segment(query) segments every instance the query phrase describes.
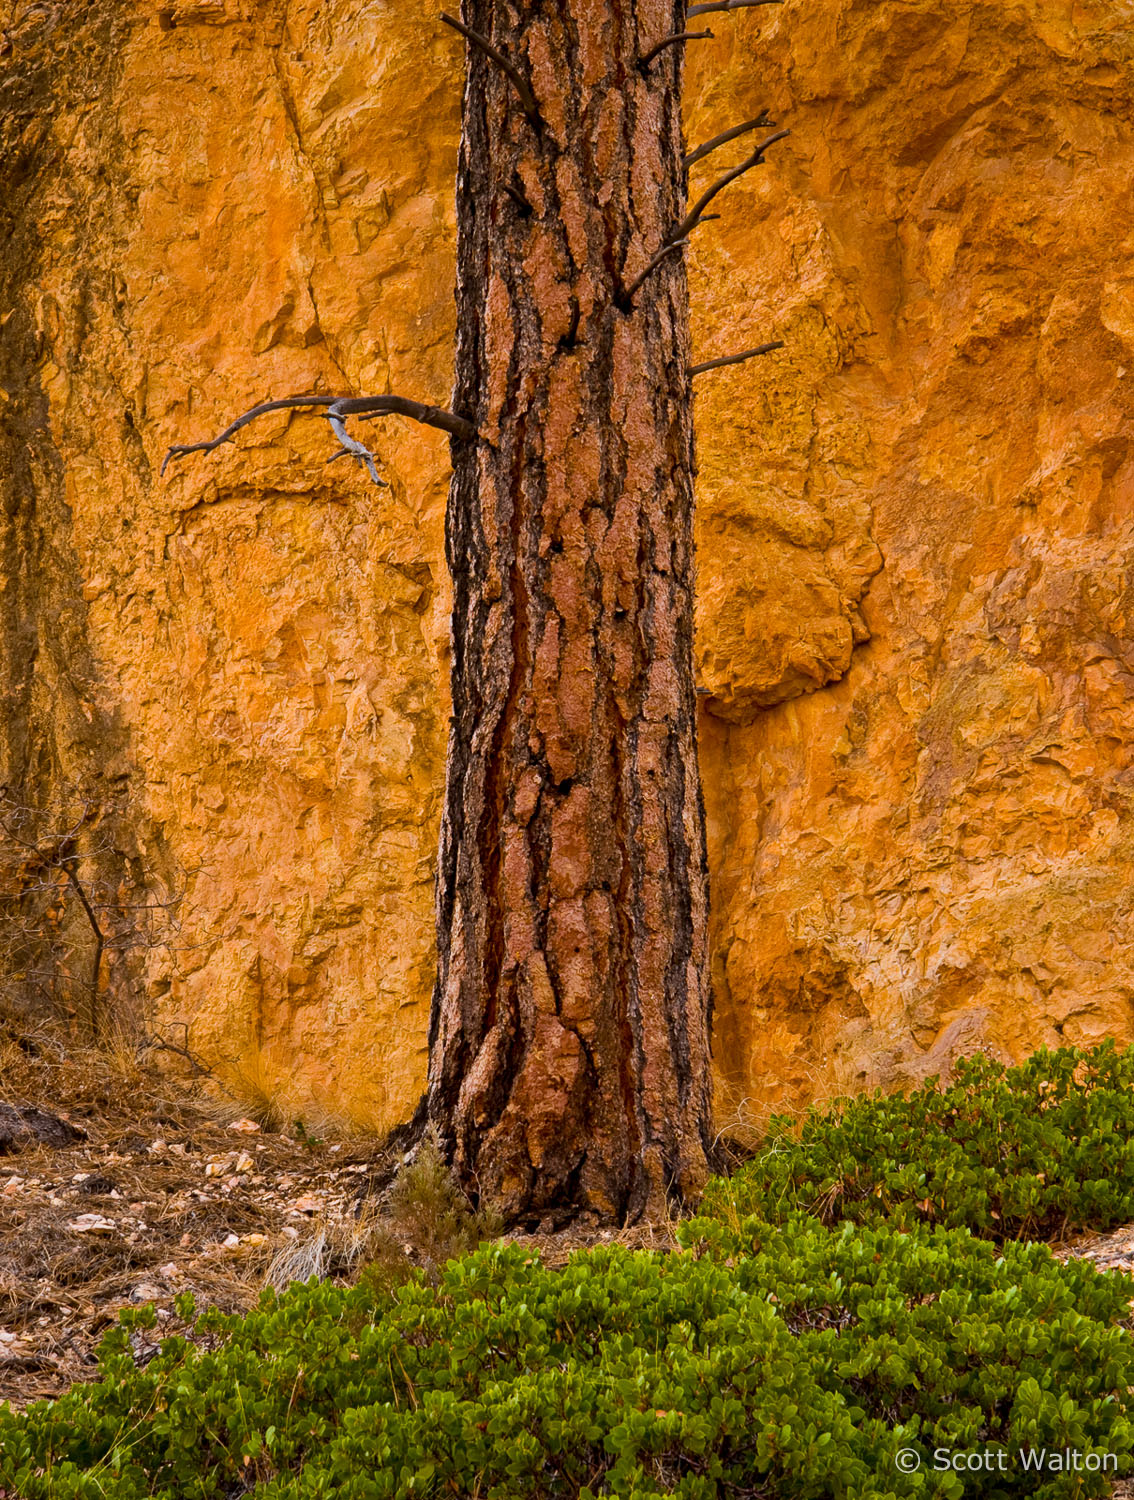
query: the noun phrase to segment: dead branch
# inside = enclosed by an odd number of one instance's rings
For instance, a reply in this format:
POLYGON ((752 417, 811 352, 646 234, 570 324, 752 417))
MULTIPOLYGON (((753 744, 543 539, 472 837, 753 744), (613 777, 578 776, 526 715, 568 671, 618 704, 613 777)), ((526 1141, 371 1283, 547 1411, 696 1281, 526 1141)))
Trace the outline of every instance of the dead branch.
POLYGON ((771 4, 782 4, 785 0, 706 0, 706 3, 699 3, 689 8, 686 14, 687 20, 701 14, 712 12, 725 12, 771 4))
POLYGON ((674 45, 697 39, 712 39, 714 35, 710 29, 698 32, 683 32, 670 34, 665 37, 653 48, 638 60, 637 66, 640 71, 645 73, 655 58, 664 50, 674 45))
POLYGON ((423 424, 438 428, 464 440, 473 440, 478 435, 474 425, 448 411, 407 398, 391 395, 363 397, 345 397, 310 395, 289 397, 262 403, 240 416, 215 438, 197 443, 172 445, 162 464, 162 476, 171 461, 195 452, 210 452, 229 440, 242 428, 259 416, 275 410, 322 407, 341 445, 336 457, 346 454, 365 465, 376 483, 383 483, 375 469, 373 456, 365 446, 348 435, 342 422, 345 417, 355 415, 367 419, 388 414, 404 415, 423 424))
POLYGON ((99 991, 103 953, 106 943, 106 937, 85 889, 74 869, 75 856, 71 856, 59 866, 75 892, 88 920, 94 941, 94 945, 89 982, 89 1023, 92 1036, 97 1036, 99 1028, 99 991))
POLYGON ((747 360, 785 347, 784 341, 772 341, 748 350, 728 356, 715 359, 691 366, 687 369, 690 377, 718 368, 739 363, 747 360))
POLYGON ((723 132, 707 141, 684 157, 683 165, 687 169, 721 146, 757 128, 774 128, 773 122, 765 117, 763 110, 757 117, 723 132))
POLYGON ((525 113, 535 128, 542 128, 543 124, 536 101, 529 85, 514 64, 484 36, 467 27, 460 21, 447 13, 440 13, 440 20, 460 33, 472 45, 483 51, 505 74, 513 85, 520 99, 525 113))
POLYGON ((671 254, 681 249, 689 242, 685 239, 669 241, 658 251, 631 285, 619 294, 615 301, 622 310, 629 311, 633 297, 653 271, 671 254))
POLYGON ((676 243, 688 235, 703 218, 704 211, 715 197, 727 186, 751 169, 764 163, 764 155, 769 148, 790 134, 790 130, 782 130, 764 140, 747 159, 717 180, 701 197, 683 221, 670 232, 669 243, 676 243))

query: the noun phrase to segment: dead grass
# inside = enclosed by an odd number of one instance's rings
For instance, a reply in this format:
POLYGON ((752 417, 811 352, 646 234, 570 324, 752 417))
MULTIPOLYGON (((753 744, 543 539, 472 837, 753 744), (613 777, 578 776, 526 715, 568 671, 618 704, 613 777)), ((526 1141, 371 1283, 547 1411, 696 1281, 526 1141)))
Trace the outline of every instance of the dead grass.
MULTIPOLYGON (((85 1134, 58 1149, 35 1144, 0 1158, 0 1398, 19 1406, 97 1375, 95 1349, 122 1307, 152 1301, 158 1312, 154 1339, 181 1328, 173 1303, 180 1292, 193 1292, 197 1304, 239 1313, 253 1305, 265 1284, 279 1288, 317 1276, 343 1281, 366 1280, 387 1292, 418 1270, 434 1281, 447 1261, 500 1234, 500 1223, 469 1205, 428 1137, 399 1172, 376 1140, 336 1132, 331 1122, 311 1122, 301 1135, 290 1122, 270 1072, 245 1074, 251 1095, 219 1098, 190 1066, 179 1079, 165 1068, 170 1059, 127 1032, 100 1049, 74 1044, 60 1032, 0 1022, 0 1101, 55 1113, 85 1134), (265 1107, 255 1108, 257 1086, 265 1107)), ((559 1231, 509 1237, 558 1266, 577 1248, 615 1242, 644 1248, 672 1249, 673 1223, 648 1224, 617 1232, 577 1223, 559 1231)))

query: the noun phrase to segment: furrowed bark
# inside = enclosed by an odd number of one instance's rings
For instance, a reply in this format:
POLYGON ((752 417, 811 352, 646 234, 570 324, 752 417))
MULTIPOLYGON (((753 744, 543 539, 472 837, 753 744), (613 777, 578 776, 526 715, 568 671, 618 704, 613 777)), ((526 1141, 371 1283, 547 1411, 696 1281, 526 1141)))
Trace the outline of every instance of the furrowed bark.
POLYGON ((481 45, 469 48, 458 184, 458 352, 454 410, 478 429, 480 443, 455 442, 446 542, 454 589, 451 725, 438 877, 438 981, 433 1003, 427 1111, 466 1188, 515 1219, 575 1208, 626 1221, 697 1193, 704 1178, 710 1124, 705 839, 696 750, 693 674, 692 434, 687 289, 682 255, 669 254, 625 297, 686 213, 679 97, 683 47, 667 46, 644 72, 635 63, 684 24, 684 0, 642 0, 635 6, 585 0, 514 9, 500 0, 464 0, 461 22, 504 54, 532 87, 539 123, 481 45))

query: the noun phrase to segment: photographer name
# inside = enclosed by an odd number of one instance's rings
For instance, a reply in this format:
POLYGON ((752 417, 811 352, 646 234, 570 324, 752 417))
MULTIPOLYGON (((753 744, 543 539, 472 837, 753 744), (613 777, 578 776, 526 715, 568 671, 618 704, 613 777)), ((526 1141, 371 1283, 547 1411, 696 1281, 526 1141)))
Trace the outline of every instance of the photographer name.
POLYGON ((1011 1466, 1039 1472, 1062 1473, 1117 1473, 1118 1461, 1115 1454, 1071 1449, 1021 1448, 1014 1455, 1003 1449, 958 1451, 938 1447, 933 1453, 933 1468, 938 1471, 969 1472, 1007 1472, 1011 1466))

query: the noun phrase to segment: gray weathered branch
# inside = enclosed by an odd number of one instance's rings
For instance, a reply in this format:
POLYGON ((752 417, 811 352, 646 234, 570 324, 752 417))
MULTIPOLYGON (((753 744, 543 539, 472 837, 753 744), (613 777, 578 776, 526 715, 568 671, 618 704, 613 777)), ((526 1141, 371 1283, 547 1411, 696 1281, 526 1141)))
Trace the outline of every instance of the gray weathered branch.
POLYGON ((535 98, 527 81, 513 63, 483 35, 469 28, 456 18, 446 13, 440 13, 440 20, 460 33, 472 45, 480 49, 504 72, 515 88, 525 112, 532 124, 538 128, 543 124, 535 98))
POLYGON ((665 37, 645 55, 638 59, 637 66, 643 73, 647 70, 654 59, 664 50, 674 45, 697 39, 712 39, 714 34, 710 29, 698 32, 683 32, 670 34, 665 37))
POLYGON ((745 351, 690 366, 688 370, 690 377, 715 369, 739 363, 747 360, 785 347, 784 341, 772 341, 745 351))
POLYGON ((229 440, 242 428, 261 415, 277 410, 303 408, 323 408, 342 447, 333 457, 348 455, 365 465, 376 483, 382 483, 369 450, 346 432, 342 419, 356 415, 365 420, 388 414, 404 415, 423 424, 438 428, 466 441, 476 439, 477 431, 473 424, 449 411, 410 399, 392 395, 360 397, 340 397, 325 395, 309 395, 284 398, 263 403, 243 414, 214 438, 197 443, 171 445, 160 470, 163 476, 170 462, 195 452, 210 452, 229 440))
POLYGON ((672 230, 668 238, 668 243, 675 243, 686 237, 702 219, 705 210, 711 202, 722 190, 748 171, 757 166, 763 164, 765 152, 774 144, 788 136, 790 131, 782 130, 764 140, 747 159, 717 180, 700 198, 683 221, 672 230))
POLYGON ((718 134, 685 156, 684 165, 687 169, 719 147, 757 128, 774 128, 774 123, 761 112, 759 116, 718 134))

